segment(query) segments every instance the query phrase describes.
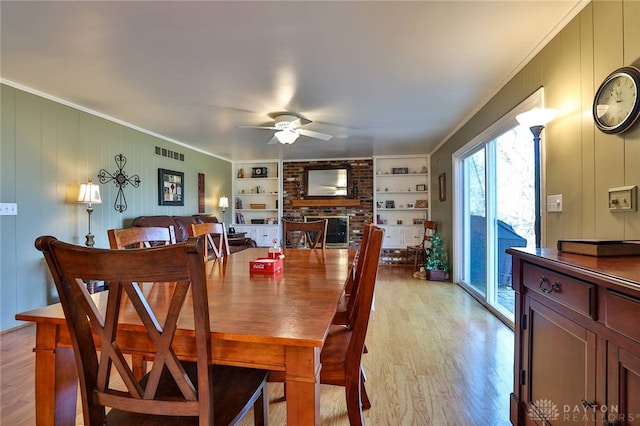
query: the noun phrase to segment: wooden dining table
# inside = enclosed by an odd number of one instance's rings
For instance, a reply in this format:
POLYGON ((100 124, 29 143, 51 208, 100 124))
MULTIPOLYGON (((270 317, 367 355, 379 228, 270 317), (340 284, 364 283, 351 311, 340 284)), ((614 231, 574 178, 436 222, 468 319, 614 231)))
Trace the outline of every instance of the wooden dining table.
MULTIPOLYGON (((250 273, 249 261, 268 256, 266 248, 250 248, 206 265, 212 341, 213 363, 285 371, 287 392, 287 422, 291 425, 320 425, 320 353, 344 288, 345 282, 355 255, 355 250, 347 249, 310 250, 306 249, 285 249, 282 272, 274 274, 260 274, 250 273)), ((46 307, 18 314, 15 319, 36 323, 35 366, 36 425, 75 425, 78 381, 70 339, 61 305, 55 304, 46 307)), ((152 349, 140 323, 119 323, 117 342, 123 350, 133 355, 151 353, 152 349)), ((193 353, 193 323, 179 321, 179 329, 174 346, 179 357, 189 359, 193 353)), ((143 286, 154 309, 162 310, 166 299, 151 283, 143 286)), ((105 292, 93 295, 99 306, 104 306, 105 292)))

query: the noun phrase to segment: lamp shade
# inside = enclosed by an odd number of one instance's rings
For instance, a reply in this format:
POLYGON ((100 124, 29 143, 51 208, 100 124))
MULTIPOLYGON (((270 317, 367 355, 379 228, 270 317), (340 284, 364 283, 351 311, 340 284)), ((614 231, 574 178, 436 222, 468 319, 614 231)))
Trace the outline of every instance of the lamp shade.
POLYGON ((225 209, 229 207, 229 201, 228 197, 224 196, 222 196, 221 198, 220 196, 218 207, 225 209))
POLYGON ((540 126, 545 126, 549 122, 554 119, 558 112, 554 109, 537 108, 533 108, 532 110, 522 113, 516 116, 518 123, 522 125, 527 127, 540 126))
POLYGON ((274 136, 277 138, 280 143, 285 144, 291 144, 295 142, 299 136, 298 133, 294 132, 290 130, 284 130, 276 132, 274 136))
POLYGON ((92 179, 87 181, 89 182, 81 184, 78 197, 76 201, 80 203, 91 204, 101 204, 101 198, 100 193, 99 186, 92 183, 92 179))

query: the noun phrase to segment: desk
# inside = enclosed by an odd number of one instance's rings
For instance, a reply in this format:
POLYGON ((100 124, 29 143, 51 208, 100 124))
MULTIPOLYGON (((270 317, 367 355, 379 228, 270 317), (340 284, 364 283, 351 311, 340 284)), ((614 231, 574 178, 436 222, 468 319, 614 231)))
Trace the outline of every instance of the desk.
MULTIPOLYGON (((276 275, 255 275, 249 273, 249 260, 267 256, 267 248, 251 248, 225 257, 226 261, 210 262, 206 265, 214 363, 286 371, 288 425, 319 424, 319 394, 320 352, 339 301, 355 251, 344 249, 318 250, 284 250, 283 273, 276 275)), ((37 425, 75 425, 77 381, 72 349, 61 305, 56 304, 16 315, 16 319, 36 323, 36 419, 37 425)), ((152 347, 134 322, 118 330, 118 343, 123 350, 130 353, 143 353, 152 347)), ((178 356, 188 359, 193 352, 194 345, 188 334, 193 331, 193 324, 184 324, 179 322, 175 348, 178 356)), ((152 306, 161 305, 164 299, 161 294, 153 295, 153 285, 146 285, 144 291, 149 293, 152 306)), ((106 292, 93 295, 97 301, 106 300, 106 292)))

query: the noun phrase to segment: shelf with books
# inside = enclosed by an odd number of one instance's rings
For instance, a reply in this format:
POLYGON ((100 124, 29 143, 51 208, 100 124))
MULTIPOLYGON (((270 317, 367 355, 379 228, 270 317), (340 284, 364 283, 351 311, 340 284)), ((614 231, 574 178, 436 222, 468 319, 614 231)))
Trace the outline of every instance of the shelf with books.
MULTIPOLYGON (((279 160, 268 160, 267 161, 243 162, 234 163, 233 170, 234 175, 233 184, 233 221, 234 225, 242 225, 244 229, 250 229, 249 235, 263 235, 263 231, 259 229, 268 225, 277 225, 281 216, 280 203, 281 173, 279 160)), ((273 233, 273 229, 269 234, 273 233)))
POLYGON ((428 162, 429 158, 426 154, 417 156, 387 156, 374 158, 374 216, 377 224, 385 226, 389 234, 385 239, 384 248, 401 248, 412 244, 418 234, 422 233, 422 223, 429 218, 429 184, 428 162))

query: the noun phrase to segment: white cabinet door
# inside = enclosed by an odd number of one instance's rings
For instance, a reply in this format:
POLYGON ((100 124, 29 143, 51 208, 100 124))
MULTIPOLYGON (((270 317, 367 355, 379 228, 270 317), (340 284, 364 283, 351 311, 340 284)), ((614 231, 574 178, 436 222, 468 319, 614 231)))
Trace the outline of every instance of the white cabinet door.
POLYGON ((422 225, 413 227, 414 226, 404 228, 404 237, 403 246, 414 246, 419 245, 422 243, 424 232, 424 227, 422 225))
POLYGON ((270 247, 274 245, 274 239, 277 245, 280 245, 279 230, 279 226, 256 226, 255 229, 255 241, 259 247, 270 247))
POLYGON ((274 245, 273 240, 276 239, 278 245, 280 245, 279 230, 280 229, 279 225, 275 225, 271 226, 267 225, 234 225, 235 229, 237 233, 246 232, 246 237, 254 240, 258 247, 270 247, 274 245))
POLYGON ((383 244, 383 248, 405 248, 408 246, 417 245, 421 244, 423 237, 424 229, 422 225, 414 226, 384 226, 380 226, 385 229, 385 234, 383 244))
POLYGON ((383 248, 397 248, 404 247, 403 242, 403 228, 399 226, 380 226, 385 229, 384 239, 383 244, 383 248))

